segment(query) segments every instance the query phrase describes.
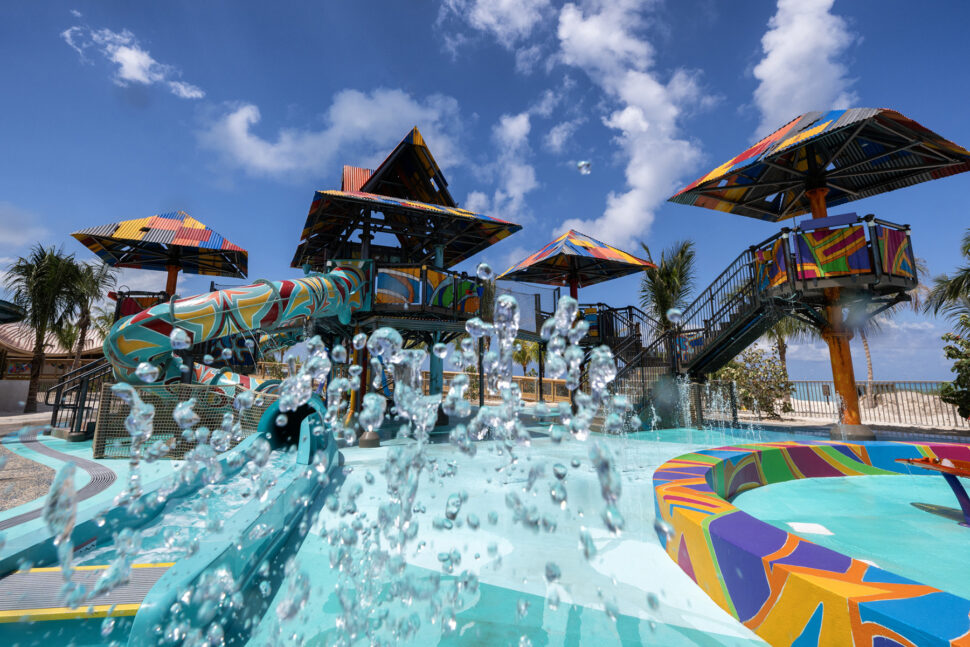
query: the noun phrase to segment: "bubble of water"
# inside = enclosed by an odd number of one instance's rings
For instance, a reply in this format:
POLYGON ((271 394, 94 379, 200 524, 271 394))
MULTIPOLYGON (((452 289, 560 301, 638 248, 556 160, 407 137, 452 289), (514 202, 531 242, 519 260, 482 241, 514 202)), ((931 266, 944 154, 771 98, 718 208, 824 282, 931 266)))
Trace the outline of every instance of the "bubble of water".
POLYGON ((252 407, 254 403, 255 395, 254 391, 244 389, 239 391, 234 400, 233 405, 236 410, 243 411, 252 407))
POLYGON ((201 418, 193 409, 197 402, 195 398, 189 398, 189 399, 178 403, 173 410, 173 418, 179 428, 184 430, 194 426, 200 422, 201 418))
POLYGON ((215 361, 213 356, 210 354, 205 354, 203 357, 203 363, 206 364, 211 364, 215 361))
POLYGON ((479 279, 486 281, 490 280, 494 278, 494 271, 488 263, 482 262, 477 266, 476 273, 479 279))
POLYGON ((557 481, 550 484, 550 497, 552 501, 562 509, 566 508, 567 493, 564 485, 561 482, 557 481))
POLYGON ((394 328, 386 327, 382 327, 374 331, 368 340, 367 345, 368 351, 373 355, 386 361, 390 361, 394 355, 402 349, 403 345, 403 338, 394 328))
POLYGON ((115 618, 108 616, 110 617, 105 617, 101 625, 100 632, 102 637, 107 638, 111 634, 114 629, 115 625, 115 618))
POLYGON ((477 317, 475 317, 466 321, 465 329, 472 338, 477 339, 489 334, 494 327, 490 324, 477 317))
POLYGON ((255 348, 255 344, 254 340, 250 339, 246 339, 245 342, 245 346, 251 351, 255 348))
POLYGON ((450 494, 446 502, 445 514, 448 519, 452 521, 456 519, 461 509, 462 503, 462 497, 458 494, 450 494))
POLYGON ((553 466, 553 474, 557 479, 562 480, 566 477, 567 473, 567 467, 560 463, 555 463, 553 466))
POLYGON ((387 400, 381 395, 377 393, 368 393, 364 395, 361 411, 358 416, 358 420, 361 426, 367 431, 373 431, 380 427, 384 419, 387 404, 387 400))
POLYGON ((576 163, 577 169, 581 175, 591 175, 591 162, 588 160, 581 160, 576 163))
POLYGON ((659 607, 659 601, 658 597, 655 593, 651 592, 647 594, 647 603, 650 609, 656 611, 659 607))
POLYGON ((223 348, 220 354, 222 359, 227 361, 233 358, 233 350, 228 347, 223 348))
POLYGON ((435 356, 441 359, 445 359, 448 354, 448 346, 443 343, 439 342, 434 344, 432 351, 435 356))
POLYGON ((487 516, 488 522, 492 525, 496 525, 499 519, 498 514, 494 511, 490 511, 487 516))
POLYGON ((275 424, 279 427, 283 427, 287 425, 288 419, 287 415, 280 413, 275 419, 275 424))
POLYGON ((368 337, 366 333, 361 332, 355 335, 352 340, 352 344, 354 348, 358 350, 362 349, 366 346, 368 337))
POLYGON ((272 588, 269 581, 264 580, 260 583, 259 588, 260 594, 265 598, 271 597, 272 592, 272 588))
POLYGON ((469 528, 473 530, 477 530, 480 526, 480 521, 477 515, 473 513, 469 513, 466 518, 466 522, 469 528))
POLYGON ((667 310, 666 313, 666 317, 671 324, 678 325, 683 321, 683 315, 682 311, 678 308, 674 307, 667 310))
POLYGON ((661 518, 657 517, 654 521, 653 527, 658 536, 663 542, 665 545, 674 539, 675 535, 675 531, 673 527, 661 518))
POLYGON ((185 329, 175 327, 170 334, 170 342, 173 349, 178 350, 188 349, 191 345, 191 336, 185 329))
POLYGON ((545 577, 547 582, 551 583, 560 579, 561 577, 561 569, 556 563, 552 562, 547 562, 545 566, 545 577))
POLYGON ((524 618, 528 614, 528 610, 530 605, 529 601, 520 598, 517 602, 517 618, 520 620, 524 618))
POLYGON ((588 529, 583 526, 580 531, 579 540, 579 546, 586 560, 588 560, 595 556, 597 552, 594 542, 588 529))
POLYGON ((346 349, 342 344, 337 344, 332 348, 331 353, 331 357, 333 362, 340 363, 347 363, 348 354, 346 349))
POLYGON ((159 368, 148 362, 141 362, 137 367, 135 373, 138 378, 143 382, 148 383, 152 383, 157 380, 159 373, 159 368))

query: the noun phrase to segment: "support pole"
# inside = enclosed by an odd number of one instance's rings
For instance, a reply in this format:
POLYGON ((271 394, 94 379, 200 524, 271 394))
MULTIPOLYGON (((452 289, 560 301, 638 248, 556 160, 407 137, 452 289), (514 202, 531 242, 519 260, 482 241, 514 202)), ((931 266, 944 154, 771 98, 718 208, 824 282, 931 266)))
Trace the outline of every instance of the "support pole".
MULTIPOLYGON (((835 390, 840 396, 844 409, 841 421, 830 430, 831 438, 873 439, 874 435, 869 428, 861 424, 860 410, 850 346, 852 335, 851 331, 846 329, 841 305, 839 288, 824 289, 826 318, 829 324, 821 333, 829 348, 835 390)), ((825 199, 828 189, 823 186, 806 190, 814 219, 827 217, 827 210, 825 199)))
POLYGON ((178 274, 181 268, 176 265, 169 265, 167 268, 168 275, 167 276, 166 291, 169 296, 175 295, 178 274))
MULTIPOLYGON (((433 351, 433 346, 441 340, 441 333, 431 333, 428 337, 429 363, 429 395, 436 395, 440 397, 443 392, 443 375, 444 363, 442 358, 436 356, 433 351)), ((439 403, 436 426, 441 426, 449 424, 449 419, 439 403)))
POLYGON ((575 275, 571 275, 569 279, 570 296, 574 299, 578 300, 578 279, 575 275))

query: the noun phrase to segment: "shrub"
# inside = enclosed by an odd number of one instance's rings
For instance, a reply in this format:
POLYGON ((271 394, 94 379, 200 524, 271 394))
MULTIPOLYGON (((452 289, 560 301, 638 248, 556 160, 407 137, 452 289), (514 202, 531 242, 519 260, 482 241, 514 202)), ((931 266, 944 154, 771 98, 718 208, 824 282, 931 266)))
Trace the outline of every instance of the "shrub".
MULTIPOLYGON (((951 370, 957 375, 953 382, 943 385, 940 390, 940 397, 946 403, 956 406, 961 417, 970 418, 970 338, 952 333, 946 333, 942 338, 948 344, 944 346, 944 353, 947 359, 953 360, 954 364, 951 370)), ((961 329, 970 330, 970 316, 962 315, 960 319, 961 329)))
POLYGON ((782 412, 792 411, 788 400, 794 389, 780 360, 776 355, 759 348, 751 348, 742 353, 738 358, 728 364, 717 373, 717 379, 735 382, 739 406, 773 419, 781 418, 777 408, 780 400, 782 412))

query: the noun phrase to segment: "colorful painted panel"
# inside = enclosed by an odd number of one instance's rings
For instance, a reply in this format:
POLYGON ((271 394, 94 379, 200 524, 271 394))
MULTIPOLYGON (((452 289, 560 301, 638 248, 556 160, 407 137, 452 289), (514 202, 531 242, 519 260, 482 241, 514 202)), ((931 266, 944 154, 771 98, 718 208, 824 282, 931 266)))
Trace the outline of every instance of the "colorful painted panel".
POLYGON ((381 268, 377 271, 375 300, 379 304, 392 304, 399 305, 420 303, 421 288, 420 268, 381 268))
POLYGON ((763 290, 779 286, 788 280, 787 271, 786 239, 779 237, 769 249, 760 249, 755 251, 755 267, 758 289, 763 290))
POLYGON ((474 313, 478 311, 480 301, 479 286, 475 281, 460 278, 450 274, 428 269, 426 273, 425 292, 425 305, 447 308, 455 307, 459 312, 474 313), (457 293, 457 305, 455 305, 455 297, 457 293))
POLYGON ((965 445, 876 442, 861 444, 817 441, 813 442, 783 442, 724 447, 687 454, 662 464, 654 474, 657 514, 673 531, 658 533, 667 553, 716 603, 772 645, 876 645, 917 647, 966 644, 970 636, 970 601, 916 582, 818 545, 759 520, 733 506, 728 500, 741 491, 792 479, 920 472, 895 462, 896 458, 930 457, 963 461, 970 458, 970 447, 965 445))
POLYGON ((880 225, 875 227, 875 236, 878 243, 882 273, 909 278, 915 278, 915 264, 910 239, 907 232, 888 228, 880 225))
POLYGON ((864 229, 860 224, 854 226, 836 229, 821 228, 811 231, 798 233, 796 248, 797 278, 804 279, 835 277, 872 272, 864 229))
POLYGON ((587 335, 592 338, 598 338, 600 335, 600 328, 599 324, 598 309, 595 307, 587 307, 582 310, 582 317, 589 327, 587 335))

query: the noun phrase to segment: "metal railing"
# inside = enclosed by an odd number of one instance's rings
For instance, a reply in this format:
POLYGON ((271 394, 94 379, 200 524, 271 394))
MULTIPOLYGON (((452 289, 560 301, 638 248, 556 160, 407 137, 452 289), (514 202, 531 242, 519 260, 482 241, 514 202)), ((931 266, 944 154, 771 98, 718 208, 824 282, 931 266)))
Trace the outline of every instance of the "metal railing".
POLYGON ((88 433, 88 429, 95 421, 101 400, 102 386, 111 380, 111 365, 103 358, 64 374, 59 381, 45 392, 44 403, 53 407, 51 414, 51 427, 65 429, 75 435, 88 433))
MULTIPOLYGON (((885 425, 970 431, 970 420, 961 417, 955 407, 942 401, 939 396, 940 388, 946 382, 930 381, 857 381, 856 386, 860 399, 861 423, 869 425, 885 425)), ((797 418, 835 422, 839 420, 840 402, 831 381, 793 381, 793 393, 788 402, 791 410, 781 414, 786 418, 797 418)), ((747 412, 750 417, 754 412, 747 412)))

